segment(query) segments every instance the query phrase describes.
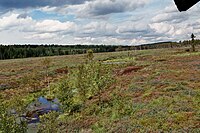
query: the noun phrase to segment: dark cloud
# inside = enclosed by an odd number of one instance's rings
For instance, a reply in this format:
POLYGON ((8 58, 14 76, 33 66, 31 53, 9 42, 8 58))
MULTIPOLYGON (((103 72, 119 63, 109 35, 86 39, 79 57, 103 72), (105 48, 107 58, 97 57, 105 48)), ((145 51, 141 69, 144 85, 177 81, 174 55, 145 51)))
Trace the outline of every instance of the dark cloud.
POLYGON ((38 7, 51 6, 49 7, 54 6, 59 6, 69 4, 69 5, 78 4, 84 3, 86 1, 91 1, 89 0, 0 0, 0 7, 7 9, 10 8, 8 9, 23 8, 38 7))
POLYGON ((17 19, 22 18, 24 19, 28 17, 28 14, 25 13, 23 14, 18 15, 17 19))
POLYGON ((93 16, 97 16, 106 15, 114 13, 121 13, 131 11, 133 11, 137 9, 146 5, 148 0, 140 0, 140 2, 138 2, 138 0, 107 0, 96 0, 92 2, 89 2, 89 4, 84 5, 83 10, 81 10, 83 14, 85 14, 83 13, 89 14, 93 16))
POLYGON ((113 13, 118 13, 126 11, 125 10, 125 6, 119 5, 108 5, 104 4, 106 5, 102 4, 98 4, 100 5, 95 5, 91 11, 90 10, 91 14, 96 15, 105 15, 113 13))

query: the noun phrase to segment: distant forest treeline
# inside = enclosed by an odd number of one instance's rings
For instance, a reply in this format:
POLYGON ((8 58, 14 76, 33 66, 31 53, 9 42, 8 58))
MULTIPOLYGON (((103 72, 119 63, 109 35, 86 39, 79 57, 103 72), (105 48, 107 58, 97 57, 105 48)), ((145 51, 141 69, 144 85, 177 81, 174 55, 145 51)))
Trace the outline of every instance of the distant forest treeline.
MULTIPOLYGON (((7 59, 23 58, 32 57, 52 56, 59 55, 65 55, 82 54, 86 53, 88 49, 92 49, 94 53, 107 52, 123 51, 130 50, 142 50, 147 49, 166 48, 171 48, 178 47, 189 46, 191 43, 191 41, 186 41, 180 42, 182 41, 178 42, 166 42, 150 44, 145 44, 137 46, 126 46, 106 45, 0 45, 0 60, 7 59)), ((200 40, 195 40, 195 44, 200 44, 200 40)))
MULTIPOLYGON (((96 45, 0 45, 0 59, 13 59, 18 58, 37 57, 47 56, 64 55, 69 55, 78 54, 82 54, 86 53, 88 49, 92 49, 94 53, 105 52, 114 52, 115 50, 118 46, 97 45, 96 45)), ((126 47, 125 45, 124 47, 126 47)))

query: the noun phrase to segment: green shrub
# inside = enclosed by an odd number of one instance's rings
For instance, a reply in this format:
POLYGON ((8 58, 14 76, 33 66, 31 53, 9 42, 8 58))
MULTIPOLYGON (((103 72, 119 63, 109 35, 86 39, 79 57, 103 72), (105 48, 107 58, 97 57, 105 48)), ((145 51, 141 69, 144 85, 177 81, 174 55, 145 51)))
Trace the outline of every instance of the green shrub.
POLYGON ((59 100, 62 105, 63 109, 67 111, 68 112, 70 112, 71 108, 73 105, 73 101, 74 93, 72 88, 70 88, 70 83, 69 81, 64 79, 54 86, 53 91, 54 96, 59 99, 59 100))
POLYGON ((8 108, 4 105, 1 102, 0 107, 0 133, 26 133, 27 131, 27 124, 24 120, 23 122, 18 115, 13 115, 8 112, 8 108))
POLYGON ((114 80, 113 79, 110 73, 111 72, 109 67, 101 65, 102 64, 94 62, 87 64, 83 64, 79 66, 77 71, 74 71, 74 80, 70 82, 73 82, 76 89, 76 91, 80 101, 83 103, 89 98, 95 95, 98 95, 99 97, 99 103, 101 100, 100 95, 103 90, 109 87, 114 80))
POLYGON ((38 128, 38 133, 57 133, 61 132, 59 124, 60 123, 58 119, 59 113, 55 112, 50 112, 50 113, 40 116, 40 123, 38 127, 39 129, 38 128))

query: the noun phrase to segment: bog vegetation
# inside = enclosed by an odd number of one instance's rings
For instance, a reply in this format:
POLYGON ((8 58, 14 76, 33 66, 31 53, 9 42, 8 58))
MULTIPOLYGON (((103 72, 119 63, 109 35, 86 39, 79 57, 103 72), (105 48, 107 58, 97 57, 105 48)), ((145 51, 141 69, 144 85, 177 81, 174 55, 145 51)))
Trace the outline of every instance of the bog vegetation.
POLYGON ((74 55, 39 58, 33 58, 13 60, 0 60, 0 133, 24 133, 29 131, 29 124, 18 118, 26 112, 26 108, 29 104, 40 96, 50 97, 54 97, 58 98, 62 106, 62 112, 53 112, 40 116, 40 122, 35 131, 40 133, 91 132, 103 133, 104 132, 119 132, 123 133, 128 132, 200 132, 200 57, 200 52, 186 52, 184 48, 177 48, 173 49, 159 49, 155 50, 129 51, 112 53, 94 54, 92 50, 88 50, 85 55, 74 55), (11 113, 14 109, 16 113, 11 113))

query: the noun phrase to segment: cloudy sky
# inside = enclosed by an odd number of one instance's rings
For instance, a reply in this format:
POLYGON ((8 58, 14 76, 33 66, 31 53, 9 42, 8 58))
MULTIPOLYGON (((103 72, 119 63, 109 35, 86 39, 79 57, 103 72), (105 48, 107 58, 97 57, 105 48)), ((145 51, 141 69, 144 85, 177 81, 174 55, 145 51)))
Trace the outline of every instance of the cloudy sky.
POLYGON ((10 44, 19 43, 23 44, 27 43, 34 44, 48 43, 65 44, 102 44, 125 45, 136 45, 140 44, 164 41, 174 41, 185 40, 190 38, 191 33, 194 33, 200 39, 200 3, 199 3, 186 12, 178 12, 173 1, 174 0, 0 0, 0 44, 10 44))

